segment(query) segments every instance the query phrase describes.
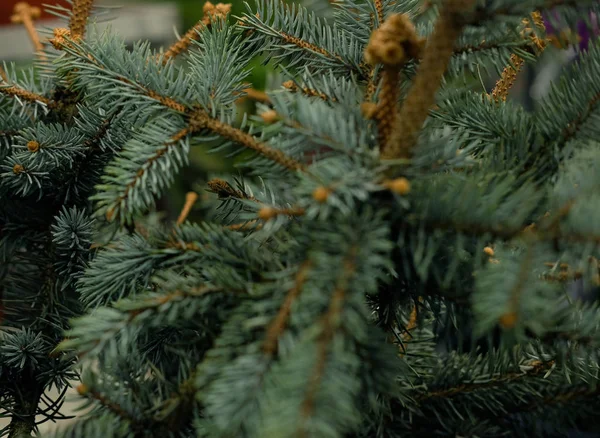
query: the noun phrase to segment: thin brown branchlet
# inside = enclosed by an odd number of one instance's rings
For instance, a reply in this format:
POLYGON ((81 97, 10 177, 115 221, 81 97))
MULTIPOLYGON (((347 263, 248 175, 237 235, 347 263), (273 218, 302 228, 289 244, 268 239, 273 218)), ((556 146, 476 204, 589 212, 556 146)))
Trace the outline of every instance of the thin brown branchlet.
POLYGON ((193 206, 198 199, 198 193, 193 192, 186 193, 185 201, 184 205, 176 222, 178 226, 183 224, 187 218, 193 206))
POLYGON ((40 8, 30 5, 26 2, 19 2, 15 4, 11 18, 11 22, 17 24, 22 23, 24 26, 36 52, 44 61, 46 58, 43 52, 44 47, 36 30, 33 21, 41 16, 41 12, 40 8))

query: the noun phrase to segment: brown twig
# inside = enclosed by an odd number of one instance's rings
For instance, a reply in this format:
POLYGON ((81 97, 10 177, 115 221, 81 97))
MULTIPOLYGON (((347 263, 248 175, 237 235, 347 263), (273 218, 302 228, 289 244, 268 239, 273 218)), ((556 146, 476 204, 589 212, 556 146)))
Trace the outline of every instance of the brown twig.
POLYGON ((190 212, 192 207, 198 199, 198 194, 194 192, 188 192, 185 199, 185 203, 176 222, 178 226, 182 224, 187 218, 190 212))
POLYGON ((464 23, 460 14, 472 7, 475 0, 448 0, 441 11, 433 32, 428 40, 412 86, 396 119, 389 144, 383 151, 382 158, 387 159, 410 158, 412 154, 412 148, 416 142, 418 133, 421 129, 435 101, 435 97, 444 75, 448 64, 454 52, 454 44, 463 29, 464 23))
POLYGON ((36 51, 43 60, 46 56, 42 53, 44 48, 39 36, 34 26, 33 20, 39 18, 41 15, 41 11, 39 7, 31 6, 25 2, 20 2, 15 4, 14 9, 14 13, 11 17, 11 23, 21 23, 23 24, 36 51))

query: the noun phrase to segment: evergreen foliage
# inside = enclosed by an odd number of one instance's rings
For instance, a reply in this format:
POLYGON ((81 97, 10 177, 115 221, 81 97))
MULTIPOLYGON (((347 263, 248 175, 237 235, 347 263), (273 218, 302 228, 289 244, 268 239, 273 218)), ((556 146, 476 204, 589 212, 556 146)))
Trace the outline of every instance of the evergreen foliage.
POLYGON ((594 292, 599 284, 600 92, 600 42, 594 41, 531 114, 506 97, 523 63, 535 61, 547 44, 540 14, 554 7, 564 26, 575 27, 590 8, 600 14, 598 2, 590 0, 342 0, 311 10, 276 0, 256 0, 241 17, 228 17, 229 6, 204 4, 205 16, 174 50, 156 50, 143 41, 128 48, 118 36, 85 27, 95 13, 91 0, 73 0, 73 9, 54 8, 70 24, 55 31, 33 70, 21 72, 6 64, 0 84, 0 284, 2 323, 0 350, 0 409, 11 421, 0 436, 32 436, 41 421, 57 421, 69 382, 76 378, 85 414, 53 431, 52 437, 234 437, 567 436, 575 430, 598 434, 600 318, 597 297, 587 301, 573 294, 574 283, 594 292), (217 176, 207 183, 206 220, 197 224, 186 219, 196 197, 191 195, 178 221, 157 221, 150 212, 186 164, 192 146, 239 156, 240 176, 217 176), (245 82, 257 54, 280 71, 281 78, 253 114, 239 114, 237 100, 249 93, 245 82), (501 78, 492 93, 479 87, 481 76, 499 73, 501 78), (55 386, 59 395, 52 401, 46 393, 55 386))

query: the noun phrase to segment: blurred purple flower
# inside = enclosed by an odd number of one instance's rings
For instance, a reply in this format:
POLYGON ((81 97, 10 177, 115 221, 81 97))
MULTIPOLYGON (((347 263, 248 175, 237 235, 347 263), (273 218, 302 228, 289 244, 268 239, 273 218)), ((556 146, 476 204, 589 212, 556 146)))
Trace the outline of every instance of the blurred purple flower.
MULTIPOLYGON (((589 47, 590 41, 600 35, 599 23, 596 14, 590 11, 589 14, 589 21, 582 19, 577 22, 577 36, 579 49, 582 51, 586 51, 589 47)), ((547 35, 556 39, 561 43, 561 34, 563 34, 569 29, 557 29, 553 24, 561 21, 558 12, 554 11, 544 16, 544 23, 546 27, 546 31, 547 35)))

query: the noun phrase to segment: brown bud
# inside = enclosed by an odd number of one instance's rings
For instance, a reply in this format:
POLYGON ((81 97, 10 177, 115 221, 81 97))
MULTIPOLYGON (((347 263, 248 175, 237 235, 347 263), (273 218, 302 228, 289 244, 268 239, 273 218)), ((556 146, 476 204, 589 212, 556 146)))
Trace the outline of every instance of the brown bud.
POLYGON ((485 254, 491 257, 493 257, 495 253, 492 247, 487 246, 489 247, 485 247, 483 251, 484 251, 485 254))
POLYGON ((275 110, 267 110, 260 115, 264 122, 268 124, 271 124, 276 122, 279 118, 279 116, 275 110))
POLYGON ((39 142, 35 141, 37 140, 32 140, 27 143, 27 147, 30 152, 36 152, 39 150, 40 146, 39 142))
POLYGON ((215 8, 214 4, 209 1, 205 1, 207 2, 203 5, 203 13, 205 14, 211 11, 215 8))
POLYGON ((384 186, 394 193, 401 195, 405 195, 409 193, 411 189, 410 183, 405 177, 401 177, 396 179, 389 181, 384 182, 384 186))
POLYGON ((88 394, 89 393, 89 389, 87 385, 83 384, 81 384, 76 387, 76 392, 77 390, 78 394, 84 396, 88 394))
POLYGON ((518 319, 517 313, 513 311, 504 314, 500 317, 499 322, 500 326, 505 329, 510 329, 515 327, 518 319))
POLYGON ((362 113, 365 118, 370 120, 374 118, 377 110, 377 104, 372 102, 363 102, 360 107, 362 113))
POLYGON ((106 219, 108 222, 112 222, 113 219, 115 214, 115 209, 113 208, 109 208, 106 213, 105 215, 106 219))
POLYGON ((405 52, 401 45, 391 42, 384 44, 381 48, 380 56, 384 64, 395 65, 399 64, 403 62, 405 58, 405 52))
POLYGON ((281 85, 285 88, 292 91, 296 90, 297 87, 293 80, 290 80, 286 81, 281 85))
POLYGON ((326 202, 331 192, 332 191, 328 188, 322 186, 317 188, 313 191, 312 197, 317 201, 317 202, 322 203, 326 202))
POLYGON ((277 210, 271 207, 264 207, 260 209, 258 213, 258 217, 263 220, 267 221, 277 216, 277 210))
POLYGON ((13 167, 13 173, 15 174, 19 174, 23 172, 24 171, 24 167, 23 166, 19 164, 15 164, 13 167))

